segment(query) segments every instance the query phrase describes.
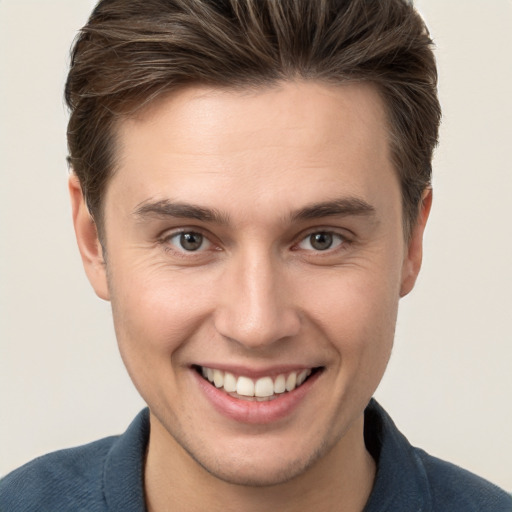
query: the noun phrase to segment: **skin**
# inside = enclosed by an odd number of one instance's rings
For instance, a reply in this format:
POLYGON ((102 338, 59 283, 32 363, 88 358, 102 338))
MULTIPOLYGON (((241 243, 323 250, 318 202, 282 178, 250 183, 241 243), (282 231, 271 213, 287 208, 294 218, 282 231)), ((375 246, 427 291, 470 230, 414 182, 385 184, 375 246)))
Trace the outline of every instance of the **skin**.
POLYGON ((170 95, 119 126, 118 167, 105 192, 104 217, 106 259, 98 241, 95 226, 84 203, 76 176, 70 176, 70 189, 76 233, 86 272, 98 296, 111 302, 119 348, 133 382, 151 409, 151 431, 145 474, 148 510, 276 510, 361 511, 374 483, 375 463, 364 447, 363 412, 382 377, 391 352, 399 298, 411 291, 421 264, 423 232, 431 204, 431 192, 426 190, 410 240, 404 241, 400 186, 390 158, 384 107, 376 90, 369 84, 328 85, 312 82, 285 82, 269 89, 236 91, 191 87, 170 95), (192 364, 217 368, 226 363, 253 372, 281 366, 322 369, 296 408, 282 418, 259 425, 236 421, 218 412, 201 390, 192 364), (155 205, 185 203, 215 211, 219 218, 201 219, 154 213, 155 205), (182 231, 202 233, 205 241, 197 251, 184 250, 176 233, 182 231), (319 251, 311 243, 311 233, 333 233, 333 246, 319 251), (311 205, 341 200, 346 210, 333 214, 311 210, 311 205), (309 207, 309 217, 297 213, 309 207))

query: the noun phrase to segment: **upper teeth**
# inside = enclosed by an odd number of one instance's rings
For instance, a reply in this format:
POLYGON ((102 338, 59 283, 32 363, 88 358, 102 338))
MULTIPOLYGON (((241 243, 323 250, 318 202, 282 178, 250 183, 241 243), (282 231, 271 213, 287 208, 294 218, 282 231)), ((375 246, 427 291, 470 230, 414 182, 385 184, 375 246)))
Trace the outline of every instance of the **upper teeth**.
POLYGON ((212 383, 218 388, 222 388, 229 393, 235 393, 242 396, 255 397, 267 397, 287 391, 291 391, 302 384, 313 371, 310 369, 305 369, 299 372, 295 371, 285 374, 280 374, 274 378, 267 376, 254 380, 248 377, 244 376, 235 377, 232 373, 205 367, 201 367, 203 377, 212 383))

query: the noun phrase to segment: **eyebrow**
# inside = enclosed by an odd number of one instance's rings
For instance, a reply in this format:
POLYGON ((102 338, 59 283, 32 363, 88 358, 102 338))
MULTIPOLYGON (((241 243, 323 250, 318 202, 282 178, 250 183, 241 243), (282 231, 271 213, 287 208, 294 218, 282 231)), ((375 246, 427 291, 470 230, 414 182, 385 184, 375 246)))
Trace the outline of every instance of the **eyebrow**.
POLYGON ((147 217, 166 218, 171 217, 178 218, 195 219, 199 221, 216 223, 224 225, 229 223, 228 217, 217 210, 198 206, 186 203, 176 203, 166 199, 157 201, 146 201, 140 204, 134 211, 134 215, 142 220, 147 217))
POLYGON ((343 217, 346 216, 360 216, 373 217, 377 214, 374 207, 362 199, 354 197, 349 197, 316 203, 304 207, 291 214, 291 221, 310 220, 324 217, 337 216, 343 217))
MULTIPOLYGON (((166 218, 170 217, 174 218, 195 219, 199 221, 225 225, 229 225, 229 216, 216 209, 208 208, 187 203, 175 202, 166 199, 155 201, 145 201, 136 207, 133 214, 142 220, 147 217, 166 218)), ((292 222, 310 220, 326 217, 362 216, 373 217, 376 213, 375 207, 360 198, 350 197, 311 204, 291 213, 288 219, 292 222)))

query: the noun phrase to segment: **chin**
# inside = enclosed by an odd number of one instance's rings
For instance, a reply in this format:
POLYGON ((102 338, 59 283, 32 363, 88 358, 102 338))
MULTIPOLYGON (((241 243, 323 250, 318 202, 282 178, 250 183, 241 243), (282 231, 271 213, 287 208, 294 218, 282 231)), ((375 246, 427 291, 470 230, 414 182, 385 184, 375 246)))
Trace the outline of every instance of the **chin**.
POLYGON ((306 471, 311 464, 309 461, 295 460, 274 460, 267 463, 260 461, 257 462, 248 460, 244 461, 237 460, 235 461, 227 461, 220 463, 217 461, 212 464, 205 464, 200 461, 197 461, 204 469, 214 477, 227 483, 234 485, 249 487, 269 487, 283 484, 297 477, 306 471))
POLYGON ((214 453, 207 454, 203 452, 195 453, 187 450, 190 456, 205 470, 212 476, 229 484, 250 487, 267 487, 280 485, 297 478, 314 466, 316 462, 324 456, 327 450, 327 446, 320 446, 311 453, 299 453, 288 450, 283 454, 274 449, 238 449, 234 448, 227 456, 214 453))

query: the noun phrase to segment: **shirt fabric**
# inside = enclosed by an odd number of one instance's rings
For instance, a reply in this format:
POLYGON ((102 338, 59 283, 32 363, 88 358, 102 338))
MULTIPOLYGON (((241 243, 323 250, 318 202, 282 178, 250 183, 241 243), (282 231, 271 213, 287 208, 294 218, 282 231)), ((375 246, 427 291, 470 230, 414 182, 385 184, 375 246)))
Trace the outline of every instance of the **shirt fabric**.
MULTIPOLYGON (((0 483, 0 512, 145 512, 143 481, 144 460, 149 436, 149 410, 144 408, 137 416, 123 435, 110 437, 80 447, 63 450, 40 457, 7 475, 0 483)), ((363 512, 512 512, 512 497, 494 485, 456 466, 433 457, 419 449, 412 447, 378 403, 373 399, 365 411, 365 439, 367 447, 377 463, 377 472, 373 490, 363 512)))

